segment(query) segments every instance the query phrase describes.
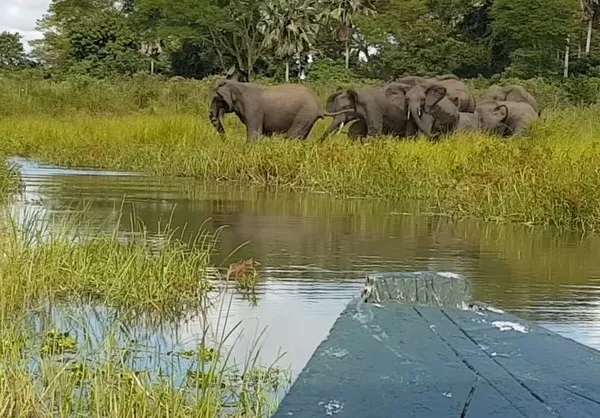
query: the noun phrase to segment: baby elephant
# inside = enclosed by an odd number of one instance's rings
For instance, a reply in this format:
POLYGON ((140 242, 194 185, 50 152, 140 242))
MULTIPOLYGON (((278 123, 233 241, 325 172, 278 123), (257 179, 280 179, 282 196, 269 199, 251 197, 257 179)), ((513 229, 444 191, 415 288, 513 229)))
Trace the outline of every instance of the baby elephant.
POLYGON ((538 112, 529 104, 525 102, 488 100, 478 103, 475 114, 477 118, 479 128, 485 131, 501 135, 505 137, 515 135, 521 135, 532 122, 538 119, 538 112))
POLYGON ((227 113, 235 113, 246 128, 247 139, 254 139, 262 135, 280 134, 286 137, 306 139, 315 123, 324 116, 334 116, 338 114, 323 113, 312 91, 305 86, 290 84, 274 86, 263 86, 253 83, 230 80, 224 80, 217 83, 212 99, 209 114, 211 123, 219 133, 224 133, 222 122, 223 115, 227 113))

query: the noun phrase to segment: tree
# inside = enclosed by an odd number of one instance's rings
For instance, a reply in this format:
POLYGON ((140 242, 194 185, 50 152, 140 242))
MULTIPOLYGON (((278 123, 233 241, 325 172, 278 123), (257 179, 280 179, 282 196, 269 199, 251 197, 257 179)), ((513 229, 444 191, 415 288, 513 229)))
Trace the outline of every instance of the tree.
POLYGON ((319 13, 317 0, 273 0, 265 4, 260 10, 261 20, 257 26, 264 36, 264 47, 274 50, 275 56, 284 60, 285 64, 285 81, 289 83, 289 64, 291 59, 298 58, 310 51, 314 43, 319 30, 319 13))
POLYGON ((344 42, 345 46, 345 61, 346 69, 349 69, 350 53, 350 41, 352 37, 352 33, 355 27, 354 22, 354 18, 360 15, 371 16, 375 14, 374 10, 371 6, 368 0, 325 0, 323 4, 325 11, 325 21, 335 22, 337 24, 335 28, 337 39, 344 42))
POLYGON ((134 11, 135 3, 131 0, 124 2, 113 0, 52 0, 48 11, 38 23, 38 30, 43 32, 44 38, 34 44, 34 54, 42 62, 60 72, 80 73, 98 77, 126 74, 131 74, 148 67, 148 60, 141 52, 141 40, 131 15, 134 11))
POLYGON ((522 77, 549 75, 558 75, 562 62, 558 58, 563 50, 568 50, 567 38, 577 29, 577 17, 579 6, 579 0, 496 0, 492 6, 493 27, 493 43, 505 50, 510 58, 510 69, 511 75, 522 77))
POLYGON ((600 0, 581 0, 581 7, 583 14, 583 18, 587 23, 587 32, 585 50, 585 56, 589 55, 591 46, 592 33, 594 20, 596 22, 600 14, 600 0))
POLYGON ((0 33, 0 69, 5 70, 13 70, 22 67, 26 61, 25 55, 22 42, 22 36, 18 33, 10 33, 6 31, 0 33))

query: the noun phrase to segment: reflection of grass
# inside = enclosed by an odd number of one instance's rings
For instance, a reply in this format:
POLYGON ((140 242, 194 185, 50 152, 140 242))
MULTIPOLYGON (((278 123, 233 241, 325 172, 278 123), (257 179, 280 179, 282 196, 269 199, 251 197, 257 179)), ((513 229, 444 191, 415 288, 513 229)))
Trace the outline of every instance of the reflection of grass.
MULTIPOLYGON (((434 202, 438 211, 459 216, 474 216, 486 219, 547 224, 579 228, 597 228, 600 224, 600 178, 596 171, 600 157, 596 133, 600 128, 599 107, 579 110, 548 111, 531 130, 529 139, 504 141, 477 134, 457 135, 442 142, 379 140, 363 144, 350 142, 344 135, 335 136, 321 144, 312 141, 288 141, 277 139, 246 143, 242 126, 233 116, 226 118, 227 136, 220 138, 204 116, 167 112, 151 115, 142 114, 115 116, 74 115, 52 118, 41 116, 10 116, 0 126, 0 147, 6 152, 30 156, 67 166, 81 166, 136 170, 167 176, 188 176, 219 181, 234 180, 243 184, 266 185, 288 188, 304 187, 339 195, 399 198, 422 198, 434 202)), ((330 121, 325 119, 316 125, 310 138, 317 137, 330 121)))

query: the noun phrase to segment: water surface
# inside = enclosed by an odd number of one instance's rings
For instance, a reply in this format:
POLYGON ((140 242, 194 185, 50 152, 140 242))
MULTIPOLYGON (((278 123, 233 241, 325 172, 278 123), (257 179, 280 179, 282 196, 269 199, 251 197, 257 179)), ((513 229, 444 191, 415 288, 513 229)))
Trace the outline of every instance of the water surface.
MULTIPOLYGON (((452 222, 445 218, 428 214, 426 205, 414 202, 391 202, 367 199, 341 199, 318 193, 267 191, 230 186, 217 186, 186 179, 161 179, 133 174, 82 170, 68 170, 38 165, 25 160, 15 160, 21 167, 23 189, 13 209, 21 214, 36 212, 43 219, 50 214, 61 216, 80 210, 85 203, 90 216, 104 221, 102 227, 113 228, 122 212, 125 218, 135 215, 146 224, 149 234, 160 237, 159 224, 170 220, 172 227, 184 227, 191 237, 201 226, 213 231, 223 228, 214 262, 223 265, 249 257, 259 261, 262 280, 258 288, 256 304, 238 295, 232 295, 229 326, 241 321, 242 337, 234 349, 240 356, 265 328, 261 356, 268 364, 282 351, 285 355, 278 364, 292 367, 293 377, 300 371, 349 300, 358 295, 366 273, 377 271, 395 271, 441 270, 462 273, 471 279, 475 298, 519 315, 588 346, 600 349, 600 239, 517 225, 501 225, 470 221, 452 222)), ((167 334, 173 338, 163 344, 192 344, 202 332, 202 319, 196 318, 169 328, 167 334)))

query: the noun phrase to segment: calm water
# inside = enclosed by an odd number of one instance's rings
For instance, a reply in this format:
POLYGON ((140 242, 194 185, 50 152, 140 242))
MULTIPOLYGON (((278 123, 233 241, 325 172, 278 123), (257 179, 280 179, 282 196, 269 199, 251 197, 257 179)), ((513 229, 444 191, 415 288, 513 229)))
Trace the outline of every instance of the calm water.
MULTIPOLYGON (((229 328, 240 320, 242 333, 233 351, 241 355, 263 330, 261 359, 268 364, 280 351, 286 353, 278 364, 291 367, 294 376, 300 371, 348 301, 359 293, 366 272, 408 270, 441 270, 462 273, 471 279, 476 298, 532 320, 563 335, 600 350, 600 239, 515 225, 503 226, 472 221, 455 223, 425 213, 425 206, 409 202, 401 204, 373 200, 333 198, 323 194, 257 191, 233 187, 216 187, 189 180, 176 179, 168 180, 138 175, 58 169, 17 160, 21 166, 24 188, 14 210, 21 214, 69 214, 87 204, 90 215, 105 221, 108 226, 115 224, 122 210, 125 220, 134 213, 146 224, 151 234, 157 234, 159 222, 165 223, 170 217, 172 226, 185 226, 191 235, 203 225, 213 232, 223 226, 215 262, 224 264, 250 257, 260 262, 263 281, 258 288, 256 305, 235 294, 224 303, 231 302, 229 328), (225 259, 229 253, 245 243, 231 258, 225 259)), ((193 319, 162 331, 169 339, 157 338, 152 342, 168 350, 174 343, 184 347, 194 343, 203 332, 203 320, 193 319)))

